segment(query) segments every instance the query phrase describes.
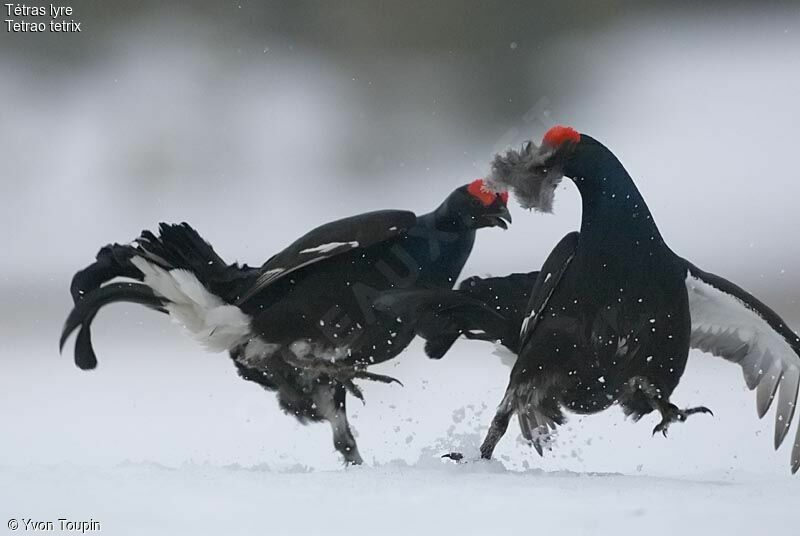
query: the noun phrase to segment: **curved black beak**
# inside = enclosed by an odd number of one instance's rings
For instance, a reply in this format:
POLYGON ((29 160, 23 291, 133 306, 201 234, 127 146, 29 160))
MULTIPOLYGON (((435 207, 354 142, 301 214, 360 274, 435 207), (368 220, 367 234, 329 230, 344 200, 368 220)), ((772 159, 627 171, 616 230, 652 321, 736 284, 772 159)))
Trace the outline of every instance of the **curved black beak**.
POLYGON ((496 213, 484 214, 483 218, 487 224, 487 225, 495 227, 500 227, 505 230, 508 228, 508 224, 512 223, 512 218, 507 206, 501 206, 496 213))

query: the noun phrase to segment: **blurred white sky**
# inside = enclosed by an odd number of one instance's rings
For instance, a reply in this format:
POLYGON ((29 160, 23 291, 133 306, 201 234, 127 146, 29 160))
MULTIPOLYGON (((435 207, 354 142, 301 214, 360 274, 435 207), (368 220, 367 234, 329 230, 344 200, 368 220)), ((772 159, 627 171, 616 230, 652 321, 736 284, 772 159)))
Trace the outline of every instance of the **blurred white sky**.
MULTIPOLYGON (((800 217, 794 208, 799 174, 793 149, 800 129, 800 11, 776 15, 726 14, 703 20, 675 17, 627 19, 598 33, 569 34, 543 51, 509 49, 509 54, 528 55, 519 64, 533 80, 569 73, 569 84, 546 83, 554 90, 519 103, 519 118, 498 129, 464 131, 441 93, 428 107, 414 105, 435 96, 430 86, 447 85, 448 69, 436 70, 436 60, 397 58, 394 71, 408 74, 406 91, 424 93, 384 124, 364 115, 370 101, 392 96, 369 94, 374 80, 361 78, 357 65, 347 71, 318 53, 275 43, 265 51, 249 49, 233 60, 209 42, 145 38, 122 32, 105 59, 77 70, 29 70, 12 57, 0 55, 0 98, 5 102, 0 140, 6 171, 0 185, 5 204, 0 220, 7 233, 7 254, 0 258, 0 272, 15 282, 53 278, 63 283, 107 241, 127 241, 161 220, 189 220, 227 257, 258 263, 309 227, 333 218, 376 208, 399 207, 425 211, 436 204, 454 187, 484 173, 493 148, 510 128, 523 137, 540 137, 546 125, 523 116, 544 97, 552 108, 551 120, 568 123, 604 141, 631 170, 672 247, 712 270, 734 275, 746 283, 795 289, 800 281, 800 244, 791 238, 800 217), (425 150, 403 152, 406 138, 424 141, 425 150), (553 73, 540 69, 539 54, 548 57, 553 73)), ((518 214, 510 232, 483 232, 467 271, 498 273, 535 268, 559 237, 579 224, 577 193, 565 184, 554 217, 518 214)), ((505 99, 502 86, 492 98, 505 99)))

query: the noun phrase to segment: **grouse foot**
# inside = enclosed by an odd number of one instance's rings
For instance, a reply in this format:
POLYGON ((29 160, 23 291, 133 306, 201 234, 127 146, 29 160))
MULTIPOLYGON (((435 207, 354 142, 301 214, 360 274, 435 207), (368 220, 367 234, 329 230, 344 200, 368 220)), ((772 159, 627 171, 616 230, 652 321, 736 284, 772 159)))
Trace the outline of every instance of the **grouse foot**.
POLYGON ((531 431, 532 437, 529 442, 540 456, 543 456, 543 451, 546 450, 551 451, 555 442, 555 437, 546 426, 541 426, 531 431))
POLYGON ((662 416, 662 420, 653 430, 653 436, 660 431, 664 437, 667 437, 667 432, 670 425, 675 422, 684 422, 691 415, 698 413, 706 413, 713 416, 713 412, 705 406, 699 406, 682 410, 678 408, 673 404, 669 403, 664 407, 659 409, 662 416))
POLYGON ((333 370, 329 372, 325 372, 343 385, 347 391, 364 403, 363 393, 360 388, 353 383, 351 379, 364 379, 389 384, 396 383, 403 387, 402 382, 397 379, 390 376, 367 372, 365 369, 343 366, 337 370, 333 370))
POLYGON ((342 364, 311 356, 300 356, 290 351, 283 354, 285 361, 292 366, 300 369, 311 370, 329 376, 340 383, 351 394, 363 402, 364 398, 361 389, 353 383, 353 379, 363 379, 387 384, 396 383, 403 386, 402 382, 390 376, 368 372, 364 368, 351 364, 342 364))
POLYGON ((357 449, 353 449, 352 451, 348 451, 344 453, 344 464, 347 468, 347 466, 357 466, 363 464, 363 460, 357 449))

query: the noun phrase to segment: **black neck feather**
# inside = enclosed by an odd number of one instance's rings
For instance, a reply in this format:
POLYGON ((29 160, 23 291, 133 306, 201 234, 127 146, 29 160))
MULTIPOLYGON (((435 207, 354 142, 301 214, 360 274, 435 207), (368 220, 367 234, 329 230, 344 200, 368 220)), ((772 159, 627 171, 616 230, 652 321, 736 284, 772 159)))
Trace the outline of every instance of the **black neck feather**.
POLYGON ((630 176, 618 159, 605 146, 583 134, 581 140, 565 163, 564 174, 575 182, 581 195, 583 208, 580 243, 582 247, 628 257, 637 254, 652 256, 652 252, 663 249, 664 243, 659 231, 645 202, 630 176))

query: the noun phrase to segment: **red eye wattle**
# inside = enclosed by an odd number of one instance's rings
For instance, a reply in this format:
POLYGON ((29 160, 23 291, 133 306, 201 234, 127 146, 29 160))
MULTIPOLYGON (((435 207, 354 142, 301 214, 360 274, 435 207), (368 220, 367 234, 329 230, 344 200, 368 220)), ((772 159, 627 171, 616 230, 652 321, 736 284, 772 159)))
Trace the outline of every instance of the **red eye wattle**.
POLYGON ((467 188, 468 193, 479 200, 484 206, 489 206, 494 202, 495 194, 488 189, 482 179, 477 179, 469 184, 467 188))
POLYGON ((571 141, 575 143, 580 143, 580 134, 573 128, 560 125, 556 125, 548 130, 543 139, 543 144, 545 144, 555 148, 560 147, 564 142, 571 141))

